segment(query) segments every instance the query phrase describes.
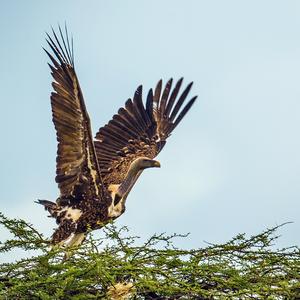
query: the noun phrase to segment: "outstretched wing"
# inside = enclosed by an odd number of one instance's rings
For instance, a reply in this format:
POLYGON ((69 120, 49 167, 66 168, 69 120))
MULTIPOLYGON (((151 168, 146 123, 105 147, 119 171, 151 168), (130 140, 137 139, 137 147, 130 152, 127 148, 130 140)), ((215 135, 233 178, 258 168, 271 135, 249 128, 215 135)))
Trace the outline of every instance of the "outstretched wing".
POLYGON ((132 162, 139 157, 146 157, 153 159, 162 149, 171 133, 180 122, 196 100, 197 96, 193 97, 183 108, 183 105, 192 86, 191 82, 177 99, 183 79, 181 78, 172 90, 172 79, 169 80, 162 92, 162 81, 160 80, 157 85, 153 94, 152 90, 149 91, 145 107, 142 100, 142 86, 139 86, 134 95, 133 100, 129 99, 126 103, 124 108, 120 108, 117 114, 104 127, 100 128, 98 133, 96 134, 95 147, 103 182, 107 187, 111 184, 120 184, 123 180, 132 162))
POLYGON ((68 36, 67 29, 65 29, 65 37, 59 26, 59 39, 53 29, 53 37, 47 34, 47 42, 52 51, 52 54, 45 50, 52 62, 50 66, 54 80, 52 84, 54 90, 51 94, 51 103, 54 123, 56 131, 58 144, 57 156, 56 181, 58 184, 62 198, 66 197, 75 196, 79 193, 85 193, 89 192, 95 195, 99 194, 99 186, 101 182, 100 174, 91 132, 89 117, 85 106, 83 97, 75 71, 74 66, 73 48, 70 44, 68 36))

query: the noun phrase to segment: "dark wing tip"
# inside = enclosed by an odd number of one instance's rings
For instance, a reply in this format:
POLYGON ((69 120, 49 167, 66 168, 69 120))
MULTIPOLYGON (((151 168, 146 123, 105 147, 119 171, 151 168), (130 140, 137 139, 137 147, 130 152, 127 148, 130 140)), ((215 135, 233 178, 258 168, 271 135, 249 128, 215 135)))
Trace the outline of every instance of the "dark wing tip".
POLYGON ((178 88, 179 90, 181 86, 184 79, 184 77, 182 77, 177 81, 176 85, 178 88))
POLYGON ((187 113, 193 105, 195 102, 198 96, 197 95, 193 97, 189 100, 189 101, 181 111, 175 121, 173 126, 172 130, 178 125, 187 113))
POLYGON ((130 98, 129 97, 125 103, 125 107, 132 103, 132 99, 130 98))
MULTIPOLYGON (((172 111, 170 115, 170 120, 173 121, 176 117, 189 93, 192 87, 193 83, 194 82, 190 82, 184 90, 179 98, 176 102, 176 105, 175 103, 175 99, 179 90, 180 89, 178 89, 176 94, 174 98, 173 96, 172 103, 172 107, 169 108, 169 110, 170 112, 172 108, 172 111), (173 109, 173 107, 174 103, 175 105, 173 109)), ((180 83, 181 85, 181 82, 180 83)))
POLYGON ((155 88, 154 94, 153 97, 153 102, 157 104, 155 105, 158 106, 160 100, 162 87, 162 79, 160 79, 157 84, 155 88))
POLYGON ((193 81, 188 84, 180 94, 179 93, 183 80, 182 76, 175 84, 174 88, 171 88, 172 78, 166 83, 165 88, 160 99, 160 81, 155 91, 153 102, 158 105, 152 105, 152 109, 155 115, 155 120, 161 125, 158 128, 158 133, 160 137, 167 138, 175 128, 181 121, 186 114, 190 109, 196 100, 197 96, 195 96, 184 105, 188 96, 193 85, 193 81))
POLYGON ((137 96, 142 95, 143 86, 141 85, 139 85, 135 92, 136 97, 137 96))
POLYGON ((192 80, 188 85, 186 89, 189 91, 192 87, 194 82, 192 80))
POLYGON ((176 84, 176 86, 178 86, 180 88, 184 79, 184 77, 180 77, 182 78, 179 78, 176 84))
MULTIPOLYGON (((66 25, 64 34, 60 25, 58 25, 58 33, 60 34, 57 34, 52 26, 51 27, 52 34, 50 35, 47 31, 46 34, 46 41, 53 53, 56 58, 61 64, 65 64, 70 66, 74 68, 74 63, 73 42, 73 38, 71 41, 72 44, 70 45, 69 35, 67 29, 66 25)), ((44 49, 50 58, 49 52, 48 52, 44 49)), ((54 61, 51 58, 52 62, 54 61)))

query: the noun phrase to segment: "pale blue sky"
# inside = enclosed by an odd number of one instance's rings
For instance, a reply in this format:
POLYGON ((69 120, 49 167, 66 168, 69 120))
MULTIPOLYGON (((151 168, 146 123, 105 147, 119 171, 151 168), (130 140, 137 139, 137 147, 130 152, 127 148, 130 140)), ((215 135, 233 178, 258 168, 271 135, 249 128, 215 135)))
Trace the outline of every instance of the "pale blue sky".
POLYGON ((183 244, 187 247, 203 246, 205 241, 222 243, 241 231, 251 234, 287 221, 295 222, 281 230, 280 246, 300 244, 299 200, 300 196, 300 138, 300 1, 140 1, 71 1, 2 1, 0 15, 1 144, 1 211, 12 217, 21 217, 31 222, 49 237, 55 224, 41 207, 33 202, 36 198, 55 200, 59 192, 54 181, 55 171, 56 139, 51 117, 49 96, 51 79, 46 56, 41 49, 45 44, 45 31, 50 31, 50 26, 66 22, 74 37, 75 63, 91 119, 94 132, 109 119, 142 82, 147 90, 155 85, 158 79, 185 76, 185 83, 194 80, 192 95, 198 94, 199 98, 189 114, 175 131, 159 158, 163 168, 146 171, 130 195, 127 204, 127 211, 116 223, 128 225, 134 234, 148 236, 155 232, 191 232, 190 236, 183 244))

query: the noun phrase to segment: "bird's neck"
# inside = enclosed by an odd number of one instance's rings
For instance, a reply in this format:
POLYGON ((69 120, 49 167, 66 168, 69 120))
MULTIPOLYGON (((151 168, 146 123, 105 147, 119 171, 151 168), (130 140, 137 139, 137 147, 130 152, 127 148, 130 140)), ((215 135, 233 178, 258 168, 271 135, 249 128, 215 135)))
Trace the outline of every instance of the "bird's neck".
POLYGON ((125 210, 125 204, 128 193, 130 192, 133 186, 143 170, 144 169, 140 167, 139 162, 139 161, 132 163, 123 181, 117 188, 112 186, 111 187, 112 196, 113 200, 112 204, 109 208, 108 213, 110 217, 115 218, 119 217, 125 210))
POLYGON ((118 189, 116 194, 121 198, 126 198, 128 194, 131 190, 136 181, 142 172, 143 170, 135 166, 131 166, 133 167, 130 167, 123 181, 120 185, 118 189))

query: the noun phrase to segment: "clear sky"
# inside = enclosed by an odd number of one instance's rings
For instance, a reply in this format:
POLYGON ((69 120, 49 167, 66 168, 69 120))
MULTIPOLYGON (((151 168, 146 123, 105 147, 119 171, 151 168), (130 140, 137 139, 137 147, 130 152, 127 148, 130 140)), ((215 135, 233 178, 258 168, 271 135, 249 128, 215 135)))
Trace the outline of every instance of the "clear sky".
POLYGON ((300 183, 300 139, 300 1, 177 1, 173 0, 131 1, 29 1, 2 1, 0 13, 0 26, 1 148, 1 211, 11 217, 20 217, 30 221, 49 237, 55 225, 54 220, 47 218, 47 213, 33 201, 39 198, 53 200, 59 195, 54 179, 55 173, 56 139, 50 109, 51 78, 46 56, 42 49, 45 44, 45 31, 66 21, 74 37, 75 64, 91 120, 94 133, 112 117, 140 83, 147 90, 155 85, 158 80, 184 76, 186 84, 193 79, 194 85, 191 95, 199 95, 194 107, 173 134, 159 157, 162 168, 145 171, 128 198, 126 212, 116 223, 129 226, 133 234, 144 236, 162 232, 192 233, 182 245, 189 247, 205 246, 204 241, 223 242, 243 231, 250 235, 287 221, 295 222, 280 230, 279 247, 300 243, 300 183))

